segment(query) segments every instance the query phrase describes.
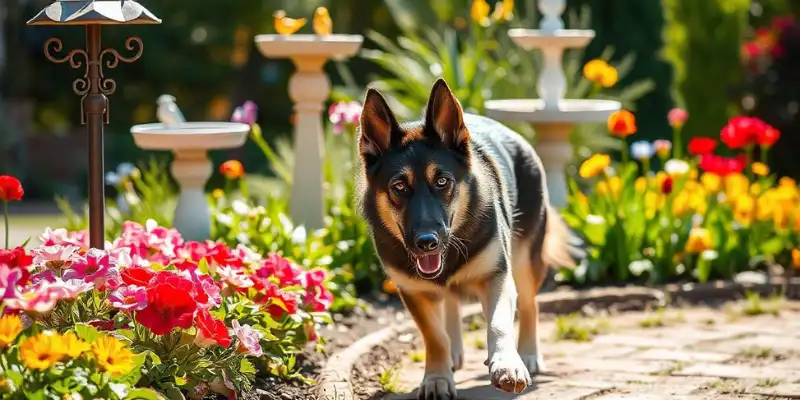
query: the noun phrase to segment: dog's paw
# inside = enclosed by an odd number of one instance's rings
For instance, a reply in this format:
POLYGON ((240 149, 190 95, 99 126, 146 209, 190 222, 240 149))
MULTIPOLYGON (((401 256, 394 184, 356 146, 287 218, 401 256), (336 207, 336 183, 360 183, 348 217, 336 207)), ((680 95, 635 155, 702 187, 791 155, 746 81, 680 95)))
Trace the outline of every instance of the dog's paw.
POLYGON ((533 383, 531 376, 526 365, 516 351, 512 351, 504 354, 497 354, 489 361, 489 372, 491 381, 494 387, 505 392, 512 393, 520 393, 533 383))
POLYGON ((425 375, 419 389, 418 398, 420 400, 455 400, 457 394, 452 373, 430 373, 425 375))
POLYGON ((464 361, 464 353, 463 344, 459 343, 451 345, 451 350, 452 370, 455 371, 459 370, 463 367, 464 361))
POLYGON ((537 374, 547 372, 547 369, 542 354, 532 354, 526 355, 522 354, 521 358, 527 369, 532 377, 537 374))

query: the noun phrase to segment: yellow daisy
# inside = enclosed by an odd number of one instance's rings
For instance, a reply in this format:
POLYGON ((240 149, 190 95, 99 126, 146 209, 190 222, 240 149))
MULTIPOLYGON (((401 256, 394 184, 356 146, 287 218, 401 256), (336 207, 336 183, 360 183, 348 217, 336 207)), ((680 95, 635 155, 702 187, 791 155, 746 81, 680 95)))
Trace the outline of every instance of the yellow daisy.
POLYGON ((48 369, 63 359, 63 354, 60 349, 61 345, 61 337, 55 334, 42 333, 35 336, 23 340, 19 347, 20 358, 25 367, 29 369, 41 370, 43 371, 48 369))
POLYGON ((92 344, 92 351, 100 369, 114 376, 121 376, 131 371, 134 366, 133 354, 124 343, 110 336, 105 336, 100 338, 92 344))
POLYGON ((13 342, 23 330, 23 325, 19 316, 10 314, 0 317, 0 348, 4 348, 13 342))

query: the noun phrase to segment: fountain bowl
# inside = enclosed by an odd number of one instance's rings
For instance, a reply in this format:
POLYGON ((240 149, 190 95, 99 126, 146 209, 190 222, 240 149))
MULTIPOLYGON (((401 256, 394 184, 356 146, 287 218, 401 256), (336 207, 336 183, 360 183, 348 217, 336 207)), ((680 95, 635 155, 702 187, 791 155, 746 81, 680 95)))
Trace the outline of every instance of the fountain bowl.
POLYGON ((131 128, 135 143, 140 148, 150 150, 201 150, 224 149, 241 147, 245 143, 251 128, 248 124, 228 122, 188 122, 173 126, 167 126, 161 123, 156 123, 136 125, 131 128))
POLYGON ((500 100, 490 100, 485 102, 486 115, 492 118, 505 121, 539 123, 590 123, 606 121, 611 114, 621 108, 621 103, 617 101, 590 99, 560 99, 556 107, 545 107, 545 102, 540 99, 502 99, 500 100))
POLYGON ((518 28, 508 30, 509 37, 518 45, 526 50, 534 50, 546 48, 583 48, 587 46, 595 36, 595 32, 591 30, 582 30, 560 29, 550 33, 541 30, 518 28))
POLYGON ((262 55, 269 58, 288 58, 302 56, 316 56, 328 58, 339 58, 352 56, 359 50, 363 42, 363 36, 359 35, 334 34, 324 36, 309 34, 281 35, 273 34, 262 34, 255 37, 255 41, 262 55))

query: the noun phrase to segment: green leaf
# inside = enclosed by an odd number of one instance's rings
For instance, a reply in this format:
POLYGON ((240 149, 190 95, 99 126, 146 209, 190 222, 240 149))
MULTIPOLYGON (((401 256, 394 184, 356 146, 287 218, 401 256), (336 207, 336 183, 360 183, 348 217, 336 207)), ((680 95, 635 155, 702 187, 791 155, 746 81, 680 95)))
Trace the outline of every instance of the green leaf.
POLYGON ((197 269, 204 274, 214 276, 214 275, 210 273, 210 270, 209 265, 206 258, 204 257, 198 262, 197 269))
POLYGON ((244 374, 255 374, 256 370, 254 366, 250 361, 245 358, 243 358, 240 363, 240 367, 239 372, 243 373, 244 374))
POLYGON ((167 397, 156 391, 152 389, 142 388, 138 388, 130 390, 124 400, 167 400, 167 397))
POLYGON ((77 336, 82 339, 88 343, 92 343, 98 339, 101 335, 99 331, 94 327, 85 323, 76 323, 75 326, 75 331, 77 336))
POLYGON ((785 247, 784 240, 780 237, 774 237, 760 244, 760 250, 763 255, 770 256, 774 256, 778 254, 783 251, 785 247))

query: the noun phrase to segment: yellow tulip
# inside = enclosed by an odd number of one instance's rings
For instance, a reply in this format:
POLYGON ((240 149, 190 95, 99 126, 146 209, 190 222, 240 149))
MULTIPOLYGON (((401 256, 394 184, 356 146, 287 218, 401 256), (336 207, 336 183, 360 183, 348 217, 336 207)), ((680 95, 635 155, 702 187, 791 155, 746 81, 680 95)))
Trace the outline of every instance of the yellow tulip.
POLYGON ((511 21, 514 16, 514 0, 502 0, 497 3, 494 13, 492 15, 493 20, 500 20, 511 21))
POLYGON ((490 24, 489 15, 491 11, 491 7, 486 0, 474 0, 471 9, 471 19, 476 22, 483 26, 487 26, 490 24))
POLYGON ((690 253, 697 254, 712 249, 712 241, 710 231, 704 228, 696 227, 691 229, 687 241, 685 250, 690 253))
POLYGON ((721 188, 722 183, 721 178, 719 175, 712 173, 704 173, 701 177, 701 182, 704 187, 708 192, 713 193, 719 192, 721 188))
POLYGON ((769 167, 765 164, 760 162, 754 162, 751 166, 752 171, 755 175, 760 176, 766 176, 768 175, 770 171, 769 167))
POLYGON ((597 184, 595 189, 598 195, 606 196, 610 194, 612 198, 619 198, 621 192, 622 186, 622 182, 620 177, 616 176, 611 176, 608 180, 600 181, 597 184))
POLYGON ((750 225, 753 221, 755 216, 755 202, 753 198, 747 195, 743 195, 738 198, 735 204, 734 211, 734 218, 737 222, 746 227, 750 225))
POLYGON ((789 177, 781 177, 779 181, 779 186, 782 187, 797 188, 797 185, 795 180, 789 177))
POLYGON ((590 179, 595 177, 601 173, 610 166, 611 162, 610 156, 603 154, 595 154, 586 160, 580 165, 579 172, 579 176, 585 179, 590 179))

